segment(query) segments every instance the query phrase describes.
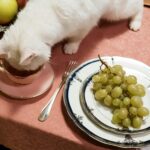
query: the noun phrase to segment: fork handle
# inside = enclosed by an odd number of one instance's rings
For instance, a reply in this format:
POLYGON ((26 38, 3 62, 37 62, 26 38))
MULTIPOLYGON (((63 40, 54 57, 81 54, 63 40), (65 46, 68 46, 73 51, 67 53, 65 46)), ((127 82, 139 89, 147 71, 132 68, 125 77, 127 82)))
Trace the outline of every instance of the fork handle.
POLYGON ((51 109, 56 98, 58 94, 64 83, 63 81, 62 81, 59 86, 55 91, 52 96, 48 102, 42 110, 38 118, 39 121, 44 122, 46 120, 47 120, 48 117, 51 111, 51 109))

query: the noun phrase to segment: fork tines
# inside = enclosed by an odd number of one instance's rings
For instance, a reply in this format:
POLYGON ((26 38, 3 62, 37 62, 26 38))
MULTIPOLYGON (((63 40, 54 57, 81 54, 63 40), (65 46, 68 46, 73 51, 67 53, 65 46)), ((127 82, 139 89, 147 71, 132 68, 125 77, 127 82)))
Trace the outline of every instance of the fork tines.
POLYGON ((66 68, 65 74, 69 74, 75 67, 77 64, 77 62, 73 60, 70 60, 66 68))

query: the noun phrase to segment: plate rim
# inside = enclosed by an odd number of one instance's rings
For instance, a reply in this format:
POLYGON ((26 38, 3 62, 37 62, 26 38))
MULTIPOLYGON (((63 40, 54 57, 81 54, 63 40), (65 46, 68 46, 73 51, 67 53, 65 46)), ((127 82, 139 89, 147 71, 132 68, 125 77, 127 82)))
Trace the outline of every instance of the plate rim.
MULTIPOLYGON (((72 78, 74 77, 76 72, 78 71, 86 65, 95 61, 99 59, 97 58, 92 58, 94 59, 90 59, 82 63, 75 69, 71 72, 66 81, 66 82, 63 93, 63 101, 66 108, 66 110, 68 114, 71 119, 80 130, 93 139, 101 143, 112 146, 123 148, 140 148, 142 147, 150 144, 150 139, 144 142, 138 143, 134 144, 136 143, 119 143, 104 139, 101 137, 95 134, 90 131, 83 125, 82 125, 76 117, 72 110, 68 100, 67 98, 67 94, 69 82, 71 79, 72 78)), ((138 60, 136 60, 132 58, 116 56, 103 56, 102 58, 108 59, 113 58, 120 58, 124 59, 123 58, 127 59, 140 63, 146 67, 146 68, 150 70, 150 67, 144 63, 138 60)))

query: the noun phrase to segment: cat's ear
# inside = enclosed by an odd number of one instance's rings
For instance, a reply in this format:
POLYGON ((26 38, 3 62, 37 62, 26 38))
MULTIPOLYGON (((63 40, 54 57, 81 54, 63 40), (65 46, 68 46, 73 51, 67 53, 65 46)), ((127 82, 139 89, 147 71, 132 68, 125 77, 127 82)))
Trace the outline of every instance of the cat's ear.
POLYGON ((26 65, 30 64, 35 57, 37 57, 37 54, 33 53, 34 52, 31 53, 27 52, 29 53, 25 53, 21 56, 20 61, 20 65, 26 65))
POLYGON ((0 40, 0 58, 6 58, 7 57, 7 53, 5 52, 2 40, 0 40))

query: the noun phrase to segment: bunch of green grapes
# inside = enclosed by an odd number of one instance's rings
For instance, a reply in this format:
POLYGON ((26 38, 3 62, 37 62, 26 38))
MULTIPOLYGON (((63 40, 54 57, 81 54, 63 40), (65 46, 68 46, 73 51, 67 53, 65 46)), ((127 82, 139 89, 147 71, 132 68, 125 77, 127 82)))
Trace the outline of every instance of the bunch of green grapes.
POLYGON ((97 74, 93 75, 92 79, 93 83, 93 90, 94 96, 96 101, 100 102, 107 106, 111 108, 113 113, 112 122, 113 124, 117 124, 127 128, 131 126, 134 128, 140 128, 142 124, 143 118, 149 114, 149 110, 145 107, 144 108, 142 98, 145 94, 145 89, 143 85, 137 83, 137 79, 134 75, 130 75, 126 76, 124 71, 121 65, 115 65, 111 67, 106 65, 105 64, 105 68, 101 69, 97 74))

